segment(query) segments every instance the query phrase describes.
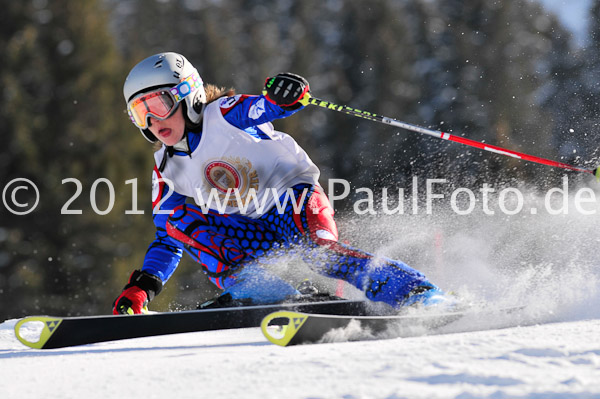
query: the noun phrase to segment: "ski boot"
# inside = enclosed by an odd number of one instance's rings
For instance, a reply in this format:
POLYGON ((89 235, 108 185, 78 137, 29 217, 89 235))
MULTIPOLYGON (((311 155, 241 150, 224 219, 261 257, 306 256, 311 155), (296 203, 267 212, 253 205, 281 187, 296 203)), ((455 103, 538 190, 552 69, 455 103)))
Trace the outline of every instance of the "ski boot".
POLYGON ((290 297, 300 295, 299 291, 291 285, 277 276, 269 272, 262 267, 255 264, 251 264, 246 266, 230 278, 224 291, 219 296, 200 305, 199 309, 219 307, 229 307, 273 304, 282 303, 290 297))
POLYGON ((423 307, 427 308, 432 307, 438 308, 447 311, 454 309, 457 305, 457 300, 434 285, 420 285, 412 290, 401 305, 403 307, 409 306, 414 307, 423 307))
POLYGON ((297 285, 296 289, 299 294, 290 296, 285 302, 288 303, 299 303, 322 302, 327 301, 342 300, 344 299, 326 292, 322 292, 311 280, 305 279, 297 285))

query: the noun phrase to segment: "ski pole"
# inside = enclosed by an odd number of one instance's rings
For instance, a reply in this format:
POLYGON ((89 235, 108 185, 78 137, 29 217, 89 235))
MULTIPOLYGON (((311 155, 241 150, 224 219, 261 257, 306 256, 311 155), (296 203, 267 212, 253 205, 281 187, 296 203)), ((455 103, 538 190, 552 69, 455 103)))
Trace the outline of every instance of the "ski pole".
POLYGON ((360 110, 343 105, 340 105, 313 97, 308 92, 301 101, 305 105, 315 105, 327 109, 336 111, 350 115, 373 121, 391 125, 407 130, 454 142, 511 157, 537 163, 579 172, 590 173, 594 175, 600 180, 600 168, 592 169, 584 169, 560 162, 526 154, 462 137, 439 131, 429 129, 407 123, 391 118, 360 110))

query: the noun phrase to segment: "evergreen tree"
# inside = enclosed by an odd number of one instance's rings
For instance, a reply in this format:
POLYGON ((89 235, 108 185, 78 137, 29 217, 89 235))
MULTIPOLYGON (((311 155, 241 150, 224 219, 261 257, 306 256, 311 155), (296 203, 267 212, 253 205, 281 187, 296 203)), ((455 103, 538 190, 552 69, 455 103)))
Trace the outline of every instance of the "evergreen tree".
MULTIPOLYGON (((415 2, 413 12, 413 42, 417 50, 417 63, 415 69, 415 78, 422 90, 419 114, 423 121, 454 134, 516 150, 556 158, 556 154, 547 143, 549 124, 538 103, 538 91, 550 77, 540 68, 550 63, 557 38, 551 33, 559 29, 556 21, 543 15, 539 5, 528 1, 516 1, 508 3, 491 2, 486 0, 466 2, 451 0, 440 0, 433 2, 425 1, 415 2)), ((423 150, 423 159, 429 164, 464 173, 463 179, 484 179, 488 181, 510 166, 518 166, 515 160, 445 143, 430 143, 423 150)), ((532 166, 518 163, 519 172, 528 170, 532 166)))
MULTIPOLYGON (((3 50, 0 78, 4 102, 0 112, 4 145, 0 152, 0 181, 4 184, 17 177, 29 178, 39 186, 41 198, 38 208, 27 216, 18 216, 0 207, 0 314, 8 318, 30 313, 105 313, 133 268, 139 268, 154 230, 149 212, 149 177, 153 165, 152 146, 145 142, 127 119, 121 89, 128 70, 143 58, 161 51, 181 51, 198 69, 205 82, 238 89, 238 93, 259 94, 266 77, 284 71, 295 72, 309 79, 313 95, 327 100, 536 155, 576 162, 597 157, 594 140, 598 127, 598 49, 593 39, 581 54, 574 50, 564 29, 535 2, 524 0, 501 2, 488 0, 344 1, 235 0, 224 2, 165 0, 2 1, 0 46, 3 50), (108 178, 117 193, 113 210, 103 217, 91 210, 90 189, 99 178, 108 178), (82 209, 82 215, 61 215, 61 209, 75 195, 75 184, 62 180, 73 177, 82 182, 82 191, 67 209, 82 209), (146 211, 146 215, 125 215, 132 206, 132 187, 124 181, 137 178, 138 208, 146 211)), ((549 169, 310 106, 295 116, 274 123, 276 128, 292 134, 321 168, 324 187, 330 177, 345 178, 355 186, 380 187, 408 186, 412 176, 451 177, 456 183, 490 181, 496 176, 522 177, 539 183, 539 176, 550 173, 549 169)), ((167 309, 174 300, 186 307, 213 294, 197 264, 189 268, 184 266, 153 304, 155 309, 167 309)), ((108 206, 108 187, 100 182, 94 197, 100 210, 108 206)), ((599 1, 594 2, 591 37, 600 36, 598 25, 599 1)), ((32 199, 21 192, 23 202, 32 199)))
POLYGON ((4 144, 0 156, 5 166, 0 172, 0 181, 7 182, 15 178, 27 177, 39 186, 40 202, 35 211, 25 216, 15 215, 5 209, 0 210, 3 238, 1 251, 5 258, 5 265, 0 270, 0 305, 3 316, 15 317, 33 313, 84 314, 109 312, 111 307, 106 291, 114 295, 119 291, 113 284, 112 269, 130 262, 124 257, 134 253, 144 253, 137 242, 124 242, 130 230, 140 232, 147 223, 138 216, 125 216, 125 210, 131 208, 132 188, 125 185, 125 180, 138 176, 138 152, 131 135, 124 135, 125 127, 130 130, 120 94, 124 70, 107 29, 108 18, 97 0, 83 0, 78 2, 64 1, 3 2, 2 45, 4 50, 0 73, 5 101, 0 111, 4 144), (96 194, 90 199, 91 186, 100 178, 105 178, 115 189, 114 208, 103 217, 92 210, 93 199, 101 212, 110 206, 107 184, 97 184, 96 194), (67 206, 76 193, 76 184, 62 181, 72 177, 81 182, 83 191, 67 206), (81 215, 64 215, 63 210, 82 210, 81 215))

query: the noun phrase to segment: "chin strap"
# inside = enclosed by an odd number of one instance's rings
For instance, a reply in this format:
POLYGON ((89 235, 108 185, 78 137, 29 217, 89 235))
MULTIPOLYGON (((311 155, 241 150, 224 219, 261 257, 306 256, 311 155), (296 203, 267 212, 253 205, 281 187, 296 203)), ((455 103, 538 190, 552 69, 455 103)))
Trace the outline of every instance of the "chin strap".
POLYGON ((165 146, 165 151, 159 167, 159 172, 163 172, 166 166, 167 159, 173 157, 176 151, 185 153, 191 157, 191 153, 187 131, 179 142, 172 146, 165 146))

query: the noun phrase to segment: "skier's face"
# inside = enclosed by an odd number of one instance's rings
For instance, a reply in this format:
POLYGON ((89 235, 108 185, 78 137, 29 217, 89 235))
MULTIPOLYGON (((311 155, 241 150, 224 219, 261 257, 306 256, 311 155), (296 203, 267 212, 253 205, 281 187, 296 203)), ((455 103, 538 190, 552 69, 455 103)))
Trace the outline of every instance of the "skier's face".
POLYGON ((185 128, 185 121, 183 115, 182 106, 179 106, 173 115, 166 119, 162 120, 157 119, 151 116, 149 117, 150 123, 149 129, 155 137, 167 146, 171 146, 179 142, 183 136, 185 128))

